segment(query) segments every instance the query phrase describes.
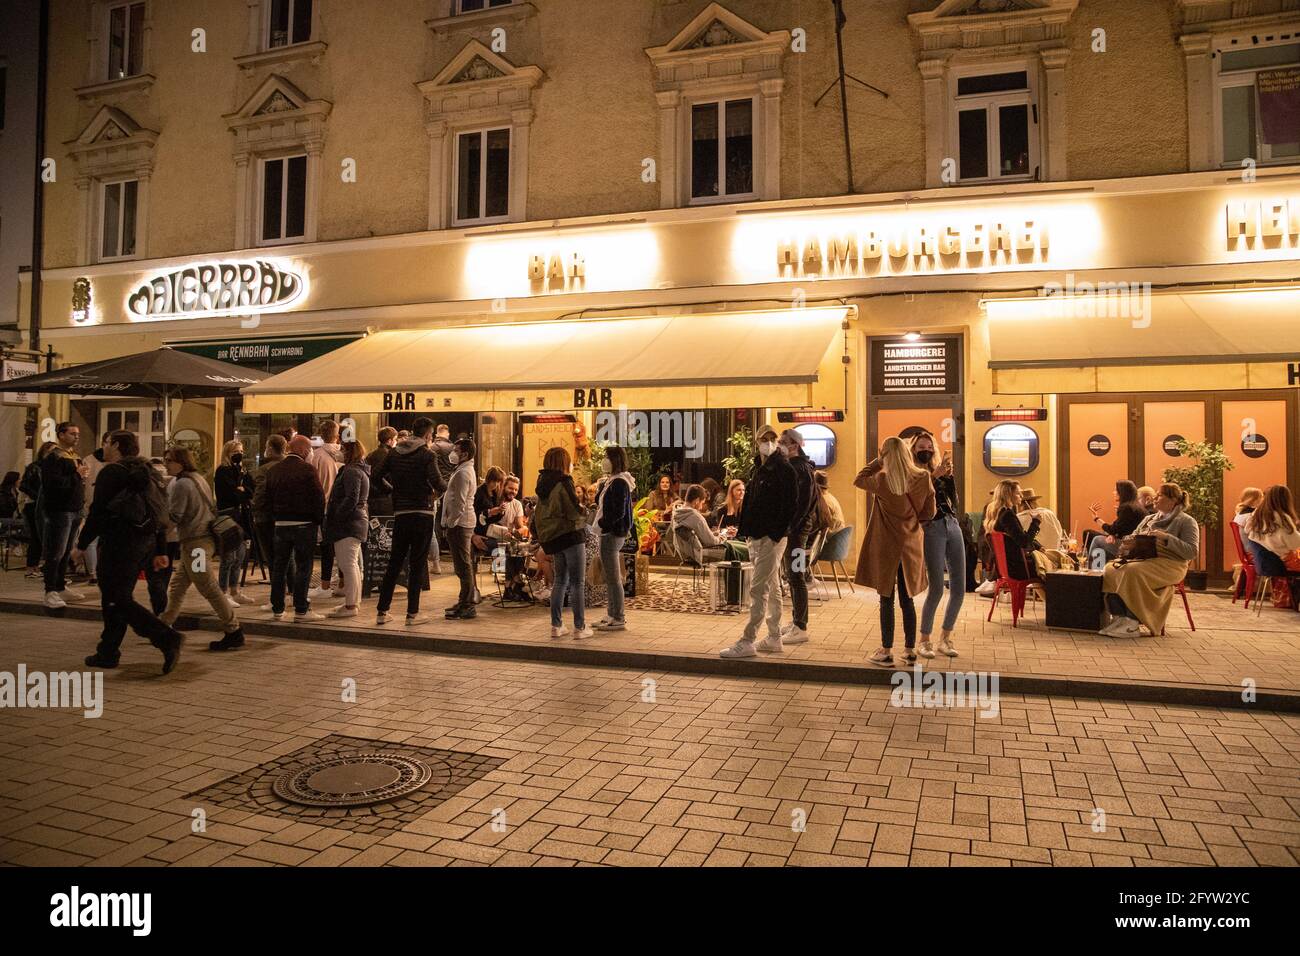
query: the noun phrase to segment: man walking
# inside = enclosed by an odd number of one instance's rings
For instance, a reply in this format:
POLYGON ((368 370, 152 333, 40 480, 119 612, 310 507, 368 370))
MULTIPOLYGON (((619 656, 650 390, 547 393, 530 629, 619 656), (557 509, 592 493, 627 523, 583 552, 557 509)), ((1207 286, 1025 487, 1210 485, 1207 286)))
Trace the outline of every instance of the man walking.
POLYGON ((794 428, 783 431, 778 441, 778 448, 789 460, 795 476, 795 501, 784 559, 784 565, 790 589, 792 608, 792 621, 782 629, 781 635, 784 645, 808 642, 808 572, 811 559, 810 549, 817 531, 817 507, 821 491, 816 481, 816 470, 811 460, 803 451, 803 437, 794 428))
POLYGON ((381 584, 377 610, 377 624, 384 624, 392 619, 389 613, 398 576, 404 564, 407 568, 407 626, 427 622, 428 617, 419 612, 420 592, 427 576, 427 564, 431 540, 434 536, 434 509, 436 500, 446 489, 447 485, 431 443, 434 422, 424 416, 413 422, 411 436, 397 443, 372 476, 372 481, 387 482, 392 488, 394 520, 390 560, 381 584))
POLYGON ((450 462, 454 467, 447 489, 442 498, 441 522, 447 536, 455 571, 460 583, 459 599, 456 604, 446 610, 446 619, 471 619, 476 616, 475 585, 473 569, 472 540, 476 519, 473 500, 478 485, 474 462, 476 450, 473 440, 465 438, 456 442, 450 454, 450 462))
POLYGON ((266 474, 265 495, 273 521, 273 545, 271 610, 275 620, 282 620, 285 612, 286 579, 291 558, 293 563, 292 588, 295 624, 323 620, 325 616, 310 610, 308 593, 317 535, 324 518, 325 498, 317 473, 307 459, 311 452, 310 439, 298 434, 290 441, 288 456, 266 474))
POLYGON ((40 460, 41 486, 38 510, 45 517, 41 535, 44 546, 44 576, 45 606, 50 609, 65 608, 68 602, 85 599, 84 593, 67 588, 66 580, 77 527, 83 511, 88 470, 76 454, 80 428, 71 422, 63 422, 56 426, 56 446, 40 460))
POLYGON ((756 647, 765 652, 782 652, 780 627, 781 601, 779 578, 780 565, 794 514, 797 493, 794 470, 785 454, 777 448, 777 433, 769 426, 764 426, 758 433, 759 464, 746 492, 738 535, 748 538, 753 571, 749 620, 740 639, 720 652, 722 658, 742 658, 755 656, 758 627, 766 615, 768 635, 756 647))
POLYGON ((87 667, 110 669, 118 666, 121 645, 128 625, 163 653, 163 674, 170 673, 178 661, 184 637, 134 600, 133 591, 141 570, 166 568, 168 562, 166 536, 166 502, 160 483, 149 463, 139 456, 138 438, 131 431, 113 431, 104 445, 105 463, 97 477, 91 506, 77 542, 77 552, 84 552, 96 539, 102 543, 98 573, 104 628, 96 652, 84 660, 87 667))

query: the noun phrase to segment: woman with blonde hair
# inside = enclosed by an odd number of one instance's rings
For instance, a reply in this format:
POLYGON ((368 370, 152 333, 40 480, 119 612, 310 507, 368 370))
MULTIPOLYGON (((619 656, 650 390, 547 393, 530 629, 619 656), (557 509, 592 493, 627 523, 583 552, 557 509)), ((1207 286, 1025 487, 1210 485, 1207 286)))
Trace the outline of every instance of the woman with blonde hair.
POLYGON ((1021 524, 1018 515, 1023 499, 1019 483, 1005 478, 995 486, 993 500, 985 513, 984 528, 987 535, 997 531, 1004 535, 1008 577, 1018 580, 1038 580, 1038 567, 1030 555, 1042 547, 1036 538, 1042 521, 1036 516, 1031 519, 1027 528, 1021 524))
POLYGON ((1199 555, 1199 527, 1195 519, 1185 512, 1188 501, 1187 493, 1174 483, 1164 483, 1159 488, 1155 501, 1155 512, 1143 520, 1131 537, 1154 537, 1156 557, 1112 562, 1105 569, 1102 588, 1111 619, 1100 629, 1103 635, 1114 637, 1138 637, 1144 624, 1154 636, 1163 631, 1174 598, 1174 586, 1184 579, 1189 563, 1199 555))
POLYGON ((905 642, 904 661, 909 664, 916 661, 916 614, 912 596, 928 588, 922 522, 932 519, 936 513, 935 489, 929 472, 915 463, 909 445, 898 437, 889 437, 882 445, 880 455, 860 471, 853 484, 870 495, 868 523, 855 575, 855 582, 874 589, 880 596, 881 645, 868 659, 872 664, 893 667, 894 607, 896 589, 902 614, 905 642))

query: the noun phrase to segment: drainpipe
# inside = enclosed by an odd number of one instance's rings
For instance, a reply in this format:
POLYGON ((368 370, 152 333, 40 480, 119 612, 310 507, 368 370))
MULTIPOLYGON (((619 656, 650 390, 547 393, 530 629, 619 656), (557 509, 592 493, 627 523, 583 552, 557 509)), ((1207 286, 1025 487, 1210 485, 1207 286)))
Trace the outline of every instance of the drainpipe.
POLYGON ((36 116, 36 149, 33 199, 30 328, 29 327, 30 350, 40 354, 42 269, 43 253, 43 164, 45 157, 46 91, 48 66, 49 0, 41 0, 39 15, 39 37, 37 75, 36 116))

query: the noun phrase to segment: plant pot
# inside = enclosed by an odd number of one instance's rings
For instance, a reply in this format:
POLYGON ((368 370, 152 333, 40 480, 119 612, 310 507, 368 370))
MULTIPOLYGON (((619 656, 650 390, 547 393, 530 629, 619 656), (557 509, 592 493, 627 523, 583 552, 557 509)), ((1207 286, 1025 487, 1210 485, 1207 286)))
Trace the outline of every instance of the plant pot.
POLYGON ((1186 575, 1185 581, 1185 585, 1187 589, 1195 591, 1206 591, 1208 582, 1208 572, 1203 570, 1189 570, 1186 575))

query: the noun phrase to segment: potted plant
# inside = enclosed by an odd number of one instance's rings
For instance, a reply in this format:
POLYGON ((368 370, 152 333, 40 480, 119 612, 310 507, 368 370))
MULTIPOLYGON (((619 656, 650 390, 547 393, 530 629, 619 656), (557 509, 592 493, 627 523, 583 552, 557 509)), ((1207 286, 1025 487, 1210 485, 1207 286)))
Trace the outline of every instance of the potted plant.
POLYGON ((726 441, 733 453, 723 458, 723 463, 727 484, 738 478, 748 484, 752 478, 755 465, 756 450, 753 432, 748 426, 743 426, 731 435, 726 441))
MULTIPOLYGON (((1225 455, 1221 444, 1180 440, 1177 446, 1180 457, 1188 462, 1187 466, 1166 468, 1163 474, 1163 481, 1177 483, 1188 495, 1187 513, 1197 521, 1204 541, 1207 533, 1219 527, 1222 504, 1224 473, 1234 467, 1230 459, 1225 455)), ((1188 571, 1186 582, 1187 587, 1194 590, 1206 590, 1209 572, 1200 567, 1200 558, 1198 554, 1193 569, 1188 571)))

